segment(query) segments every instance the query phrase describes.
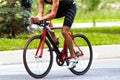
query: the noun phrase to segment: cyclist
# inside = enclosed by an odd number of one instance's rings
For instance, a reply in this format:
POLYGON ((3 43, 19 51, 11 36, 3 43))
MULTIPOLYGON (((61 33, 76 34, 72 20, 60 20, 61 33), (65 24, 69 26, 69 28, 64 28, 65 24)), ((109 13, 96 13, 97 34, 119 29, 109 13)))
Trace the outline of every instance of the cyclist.
MULTIPOLYGON (((38 15, 30 18, 30 22, 33 23, 33 21, 35 22, 39 22, 41 20, 52 20, 50 19, 65 17, 64 20, 62 32, 63 37, 64 37, 67 43, 67 45, 69 49, 71 57, 69 66, 67 67, 70 68, 71 68, 75 66, 77 62, 78 59, 77 58, 74 51, 71 36, 70 38, 69 33, 72 23, 73 23, 76 12, 76 6, 74 2, 74 0, 38 0, 38 15), (44 11, 44 2, 52 5, 52 9, 45 15, 43 15, 44 11)), ((51 35, 53 40, 57 45, 58 41, 54 33, 55 32, 50 32, 51 35)), ((50 27, 53 27, 52 22, 50 22, 50 27)))

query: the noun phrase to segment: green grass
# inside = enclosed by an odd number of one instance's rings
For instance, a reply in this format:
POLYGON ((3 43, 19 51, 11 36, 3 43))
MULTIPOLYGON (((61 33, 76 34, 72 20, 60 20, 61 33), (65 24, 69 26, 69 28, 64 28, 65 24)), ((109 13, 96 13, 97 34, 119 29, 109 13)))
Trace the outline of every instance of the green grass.
POLYGON ((0 39, 0 51, 5 50, 12 50, 23 49, 24 45, 26 41, 26 39, 7 39, 4 38, 0 39))
MULTIPOLYGON (((92 45, 101 45, 116 44, 120 44, 120 27, 95 27, 91 28, 86 28, 72 29, 71 32, 75 34, 76 33, 81 33, 86 35, 90 41, 92 45)), ((10 50, 23 49, 26 42, 27 41, 27 37, 33 36, 34 34, 31 34, 29 35, 25 33, 26 34, 22 34, 16 37, 18 38, 14 39, 10 39, 2 38, 0 40, 0 51, 5 50, 10 50)), ((61 30, 57 30, 55 31, 57 38, 58 36, 61 43, 60 46, 64 45, 63 44, 63 38, 61 34, 61 30)), ((35 36, 37 34, 39 33, 35 33, 35 36)))
MULTIPOLYGON (((79 10, 78 11, 74 20, 76 22, 93 22, 94 21, 99 22, 103 22, 107 21, 105 22, 110 21, 120 21, 120 10, 110 9, 101 9, 103 10, 99 10, 88 12, 83 12, 79 10)), ((64 18, 59 18, 61 19, 57 19, 51 20, 55 23, 62 23, 64 20, 64 18)))
POLYGON ((86 35, 92 44, 93 45, 100 45, 115 44, 120 44, 120 27, 98 27, 100 28, 96 27, 92 27, 94 28, 89 28, 77 29, 73 29, 73 33, 75 31, 77 33, 81 33, 86 35))

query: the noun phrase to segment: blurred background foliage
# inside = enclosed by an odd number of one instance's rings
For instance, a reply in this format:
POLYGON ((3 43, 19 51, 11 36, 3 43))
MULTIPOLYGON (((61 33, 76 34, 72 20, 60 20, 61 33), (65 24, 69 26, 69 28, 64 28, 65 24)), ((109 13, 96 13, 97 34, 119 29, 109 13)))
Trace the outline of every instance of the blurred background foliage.
MULTIPOLYGON (((7 34, 8 38, 12 38, 16 37, 16 35, 25 31, 26 31, 26 26, 25 28, 24 23, 28 17, 37 15, 38 11, 38 0, 0 0, 0 37, 2 37, 7 34)), ((93 22, 95 23, 97 21, 116 21, 120 20, 120 0, 73 0, 76 2, 77 8, 77 12, 75 20, 75 22, 93 22)), ((45 4, 45 8, 44 12, 46 13, 47 11, 51 9, 51 5, 45 4)), ((63 21, 63 17, 62 19, 53 20, 53 22, 61 23, 63 21)))
POLYGON ((0 0, 0 37, 2 37, 6 34, 7 34, 9 38, 16 37, 16 34, 18 34, 24 31, 25 29, 24 22, 26 18, 30 17, 31 13, 30 12, 30 6, 29 4, 33 3, 31 2, 27 2, 27 0, 26 1, 26 2, 22 4, 19 2, 22 2, 22 0, 0 0), (24 6, 25 5, 27 6, 24 6))

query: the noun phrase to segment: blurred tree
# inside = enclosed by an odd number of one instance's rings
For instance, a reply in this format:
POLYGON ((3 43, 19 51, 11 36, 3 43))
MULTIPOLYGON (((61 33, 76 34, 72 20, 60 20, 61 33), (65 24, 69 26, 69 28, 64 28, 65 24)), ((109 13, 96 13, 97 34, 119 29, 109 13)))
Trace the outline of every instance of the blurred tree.
POLYGON ((20 4, 20 0, 0 0, 0 37, 3 37, 5 33, 6 34, 11 38, 11 37, 15 37, 16 35, 17 34, 22 33, 24 30, 25 29, 24 24, 25 19, 30 16, 30 12, 22 8, 20 4))
MULTIPOLYGON (((98 9, 98 6, 100 2, 100 0, 84 0, 84 2, 85 2, 87 6, 87 10, 90 11, 92 11, 98 9)), ((95 16, 94 18, 95 13, 93 16, 93 20, 92 18, 93 22, 93 27, 97 26, 96 25, 95 16)))
POLYGON ((86 4, 88 10, 91 11, 97 9, 100 2, 100 0, 82 0, 83 3, 86 4))
POLYGON ((30 11, 31 11, 31 7, 33 2, 33 0, 20 0, 21 6, 30 11))
POLYGON ((100 2, 100 0, 90 0, 89 9, 89 10, 93 10, 97 9, 100 2))

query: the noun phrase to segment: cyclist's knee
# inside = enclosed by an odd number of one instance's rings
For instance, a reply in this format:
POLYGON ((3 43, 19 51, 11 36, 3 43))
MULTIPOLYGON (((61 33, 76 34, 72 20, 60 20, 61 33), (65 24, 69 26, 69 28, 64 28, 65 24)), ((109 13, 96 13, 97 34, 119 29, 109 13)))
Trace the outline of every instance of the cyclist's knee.
POLYGON ((66 34, 67 32, 62 30, 62 34, 64 37, 68 34, 66 34))
POLYGON ((70 28, 68 26, 64 26, 62 30, 62 34, 64 37, 68 35, 69 31, 70 28))

